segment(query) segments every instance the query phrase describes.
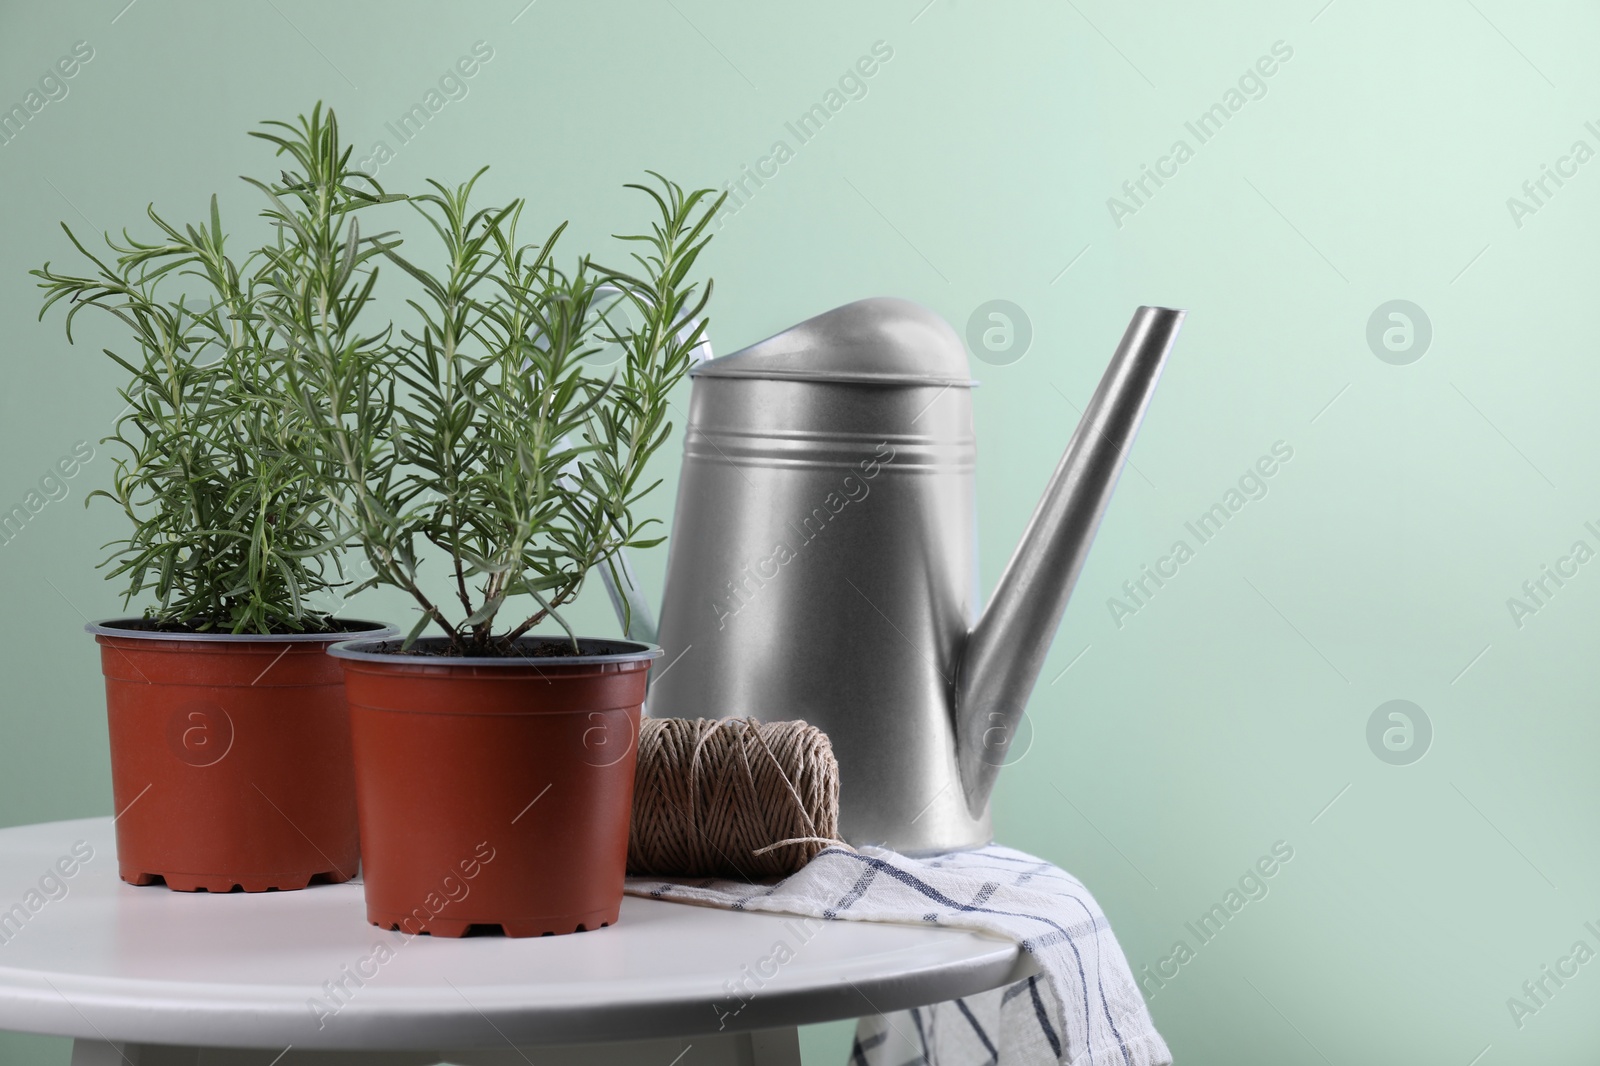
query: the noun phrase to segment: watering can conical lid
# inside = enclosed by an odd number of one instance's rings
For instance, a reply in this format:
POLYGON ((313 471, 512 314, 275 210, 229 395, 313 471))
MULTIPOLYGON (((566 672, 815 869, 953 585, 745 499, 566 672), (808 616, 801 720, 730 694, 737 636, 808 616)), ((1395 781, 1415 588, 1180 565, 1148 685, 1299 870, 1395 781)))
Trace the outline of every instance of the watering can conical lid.
POLYGON ((912 301, 888 296, 857 301, 828 311, 734 353, 704 363, 691 372, 693 376, 768 378, 889 385, 944 385, 972 387, 965 346, 953 328, 936 313, 912 301))

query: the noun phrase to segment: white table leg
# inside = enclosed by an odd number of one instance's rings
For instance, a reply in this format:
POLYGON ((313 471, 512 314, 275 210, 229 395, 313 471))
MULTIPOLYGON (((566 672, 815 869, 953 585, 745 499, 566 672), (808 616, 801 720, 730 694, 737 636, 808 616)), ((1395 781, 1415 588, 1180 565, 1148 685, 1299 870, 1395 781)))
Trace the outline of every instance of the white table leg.
POLYGON ((433 1052, 419 1051, 320 1051, 208 1048, 142 1044, 80 1039, 74 1041, 71 1066, 435 1066, 443 1062, 458 1066, 525 1066, 531 1060, 542 1066, 801 1066, 797 1029, 789 1027, 751 1032, 723 1033, 679 1039, 666 1039, 571 1045, 433 1052))
POLYGON ((213 1048, 125 1043, 80 1039, 74 1041, 71 1066, 434 1066, 443 1061, 437 1053, 425 1051, 316 1051, 213 1048))
POLYGON ((801 1066, 801 1059, 797 1027, 787 1027, 782 1029, 762 1030, 747 1034, 751 1047, 751 1060, 754 1066, 801 1066))
POLYGON ((440 1053, 444 1061, 459 1066, 526 1066, 530 1060, 541 1066, 801 1066, 797 1028, 787 1027, 762 1031, 723 1033, 685 1038, 553 1046, 445 1051, 440 1053))
POLYGON ((79 1038, 74 1041, 71 1066, 198 1066, 201 1049, 192 1047, 165 1047, 79 1038))

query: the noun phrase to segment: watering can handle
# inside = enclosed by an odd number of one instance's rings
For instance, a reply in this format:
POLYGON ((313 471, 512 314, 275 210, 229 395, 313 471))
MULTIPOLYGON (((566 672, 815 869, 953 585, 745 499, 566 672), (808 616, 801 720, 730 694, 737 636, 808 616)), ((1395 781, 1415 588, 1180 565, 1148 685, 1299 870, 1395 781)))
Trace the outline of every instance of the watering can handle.
MULTIPOLYGON (((602 579, 620 624, 624 627, 624 636, 629 639, 653 643, 657 642, 658 626, 655 613, 640 585, 627 552, 624 548, 613 556, 611 566, 601 567, 602 579)), ((714 358, 709 337, 702 337, 701 342, 690 352, 690 369, 714 358)), ((599 295, 622 294, 622 290, 612 285, 605 285, 599 291, 599 295)), ((685 332, 679 332, 679 339, 683 338, 685 332)))

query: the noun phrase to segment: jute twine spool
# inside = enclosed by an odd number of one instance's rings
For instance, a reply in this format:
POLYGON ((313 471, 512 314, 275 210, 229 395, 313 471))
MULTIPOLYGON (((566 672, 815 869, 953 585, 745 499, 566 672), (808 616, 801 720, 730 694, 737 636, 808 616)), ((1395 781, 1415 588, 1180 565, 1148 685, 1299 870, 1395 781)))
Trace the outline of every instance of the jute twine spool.
POLYGON ((723 877, 762 881, 796 872, 826 846, 838 845, 839 769, 826 734, 802 721, 759 722, 755 719, 646 719, 642 720, 627 866, 629 874, 642 876, 723 877))

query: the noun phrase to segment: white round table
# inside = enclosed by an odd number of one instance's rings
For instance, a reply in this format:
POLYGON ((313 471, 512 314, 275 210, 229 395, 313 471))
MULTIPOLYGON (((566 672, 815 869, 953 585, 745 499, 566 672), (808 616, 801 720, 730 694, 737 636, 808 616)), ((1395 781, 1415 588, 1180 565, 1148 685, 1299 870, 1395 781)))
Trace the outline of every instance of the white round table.
POLYGON ((795 1026, 919 1006, 990 989, 1028 976, 1032 965, 1014 943, 962 930, 848 921, 817 922, 628 897, 616 926, 587 933, 534 939, 409 937, 368 925, 358 883, 279 893, 192 894, 124 884, 117 877, 111 818, 97 818, 0 829, 0 1028, 75 1037, 73 1066, 303 1066, 343 1064, 515 1066, 638 1062, 656 1066, 799 1066, 795 1026), (754 974, 782 940, 793 954, 770 978, 754 974))

